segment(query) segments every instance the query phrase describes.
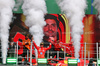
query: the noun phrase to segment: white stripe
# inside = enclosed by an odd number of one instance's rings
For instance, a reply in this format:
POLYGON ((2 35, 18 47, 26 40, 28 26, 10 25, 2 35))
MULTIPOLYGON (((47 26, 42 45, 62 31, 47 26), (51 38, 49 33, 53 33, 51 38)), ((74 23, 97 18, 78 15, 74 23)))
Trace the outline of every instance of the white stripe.
POLYGON ((18 59, 7 59, 7 61, 16 61, 18 59))
POLYGON ((9 62, 18 62, 16 61, 6 61, 9 62))
POLYGON ((67 62, 70 63, 78 63, 76 62, 67 62))

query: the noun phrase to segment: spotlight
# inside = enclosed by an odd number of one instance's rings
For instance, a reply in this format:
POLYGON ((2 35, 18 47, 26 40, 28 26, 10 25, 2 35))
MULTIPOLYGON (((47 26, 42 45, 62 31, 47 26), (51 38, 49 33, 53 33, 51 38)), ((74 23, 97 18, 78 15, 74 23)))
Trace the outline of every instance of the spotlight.
POLYGON ((77 66, 78 62, 78 60, 76 59, 68 59, 68 66, 77 66))
POLYGON ((37 59, 39 64, 46 64, 47 63, 47 59, 45 58, 39 58, 37 59))
POLYGON ((10 64, 16 64, 17 62, 17 58, 7 58, 7 63, 10 64))

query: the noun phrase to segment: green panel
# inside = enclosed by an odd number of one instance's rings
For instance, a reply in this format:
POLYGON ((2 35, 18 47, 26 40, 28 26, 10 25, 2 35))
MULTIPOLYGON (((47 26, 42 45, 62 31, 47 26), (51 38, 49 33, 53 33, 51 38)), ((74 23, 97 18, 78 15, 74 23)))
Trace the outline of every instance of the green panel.
POLYGON ((91 12, 91 0, 87 0, 87 2, 88 6, 86 10, 86 14, 92 13, 91 12))
MULTIPOLYGON (((21 8, 23 3, 19 6, 19 7, 17 11, 13 11, 13 13, 23 13, 21 8)), ((16 5, 18 3, 17 0, 15 0, 16 5)))
POLYGON ((57 0, 46 0, 46 4, 48 13, 59 14, 61 13, 60 9, 57 4, 56 1, 57 0))
POLYGON ((94 8, 93 13, 93 14, 97 14, 98 13, 96 9, 93 7, 94 8))
MULTIPOLYGON (((57 4, 56 1, 57 0, 46 0, 46 4, 48 13, 59 14, 61 13, 60 9, 57 4)), ((20 5, 17 11, 12 11, 15 13, 23 13, 21 7, 23 5, 20 5)), ((15 0, 16 2, 17 4, 17 1, 15 0)))
MULTIPOLYGON (((59 7, 56 2, 56 0, 45 0, 46 2, 47 10, 50 15, 50 13, 57 14, 61 14, 61 11, 59 7)), ((97 14, 97 10, 93 7, 91 7, 91 2, 92 4, 93 0, 87 0, 87 2, 88 6, 86 10, 86 14, 97 14)), ((23 13, 21 8, 22 4, 21 4, 18 9, 17 11, 12 11, 15 13, 23 13)), ((18 2, 16 2, 16 3, 17 3, 18 2)), ((16 0, 15 0, 15 1, 16 1, 16 0)))
POLYGON ((87 0, 87 4, 88 6, 86 10, 85 14, 97 14, 97 10, 92 6, 92 4, 94 0, 87 0))

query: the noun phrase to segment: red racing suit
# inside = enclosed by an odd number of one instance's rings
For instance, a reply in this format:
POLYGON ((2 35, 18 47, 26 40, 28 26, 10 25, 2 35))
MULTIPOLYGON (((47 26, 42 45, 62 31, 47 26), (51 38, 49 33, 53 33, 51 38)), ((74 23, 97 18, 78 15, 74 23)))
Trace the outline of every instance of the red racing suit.
POLYGON ((33 43, 36 48, 38 52, 38 58, 45 58, 45 52, 50 49, 51 49, 51 43, 48 48, 42 47, 37 46, 35 42, 33 42, 33 43))
POLYGON ((61 47, 59 43, 54 43, 56 44, 53 44, 55 48, 55 51, 60 51, 61 47))

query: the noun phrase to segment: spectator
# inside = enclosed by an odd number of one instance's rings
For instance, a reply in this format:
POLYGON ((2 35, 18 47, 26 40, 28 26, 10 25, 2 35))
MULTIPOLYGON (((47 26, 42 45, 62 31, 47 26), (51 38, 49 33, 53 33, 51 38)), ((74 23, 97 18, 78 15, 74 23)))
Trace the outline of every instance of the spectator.
POLYGON ((90 59, 88 66, 95 66, 94 62, 93 64, 93 59, 90 59))
POLYGON ((15 51, 16 42, 15 44, 14 39, 14 38, 11 38, 11 41, 9 45, 8 56, 10 57, 14 57, 15 51))
POLYGON ((21 55, 25 58, 21 61, 29 61, 26 59, 27 51, 29 52, 31 43, 30 44, 31 40, 29 39, 29 35, 27 33, 25 36, 25 39, 24 39, 22 44, 24 49, 23 50, 23 55, 21 55))

